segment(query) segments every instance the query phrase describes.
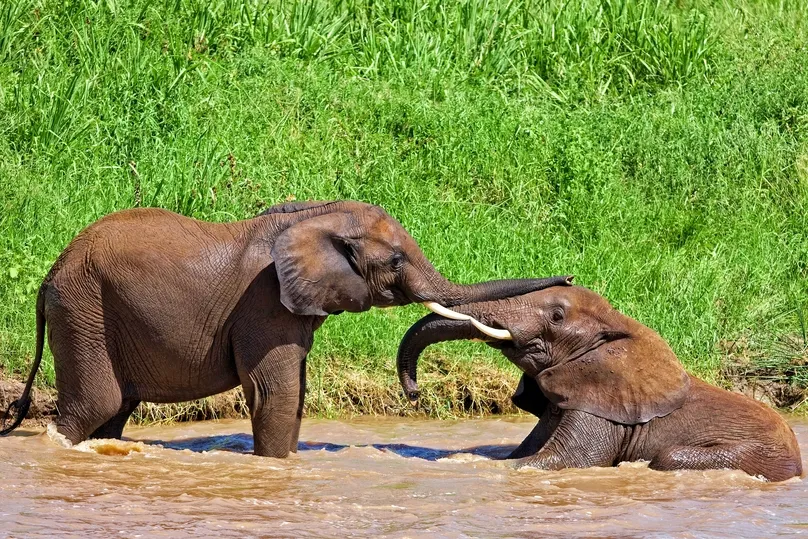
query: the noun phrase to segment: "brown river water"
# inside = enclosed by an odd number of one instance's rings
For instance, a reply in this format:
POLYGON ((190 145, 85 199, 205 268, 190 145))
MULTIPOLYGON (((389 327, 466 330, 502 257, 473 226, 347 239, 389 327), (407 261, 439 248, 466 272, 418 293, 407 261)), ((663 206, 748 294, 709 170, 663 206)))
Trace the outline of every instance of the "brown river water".
MULTIPOLYGON (((552 472, 512 468, 507 461, 493 460, 508 453, 535 425, 528 417, 449 421, 359 418, 348 421, 304 419, 298 453, 287 460, 254 457, 249 422, 237 420, 126 428, 124 441, 94 440, 68 449, 45 430, 20 430, 0 441, 0 537, 467 537, 584 536, 609 537, 765 537, 808 533, 808 480, 794 479, 774 485, 735 471, 656 472, 637 462, 616 467, 552 472)), ((804 456, 808 455, 808 420, 791 419, 804 456)))

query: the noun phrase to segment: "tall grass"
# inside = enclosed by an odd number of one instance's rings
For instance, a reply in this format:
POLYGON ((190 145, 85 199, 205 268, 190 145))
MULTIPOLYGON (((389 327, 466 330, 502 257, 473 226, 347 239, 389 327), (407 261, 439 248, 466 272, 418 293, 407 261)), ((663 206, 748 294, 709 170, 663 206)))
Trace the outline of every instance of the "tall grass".
MULTIPOLYGON (((694 1, 585 0, 256 2, 173 0, 158 2, 9 0, 0 6, 0 362, 6 372, 21 377, 33 352, 35 292, 53 260, 80 229, 109 211, 136 206, 160 206, 198 218, 221 221, 245 218, 287 198, 354 198, 381 204, 407 227, 446 276, 462 283, 504 277, 575 273, 578 281, 606 295, 619 308, 661 332, 691 371, 715 379, 725 342, 743 338, 764 348, 779 336, 800 332, 789 313, 806 308, 808 293, 808 66, 806 8, 799 1, 754 1, 719 4, 694 1)), ((310 360, 312 391, 328 414, 349 406, 332 390, 351 381, 336 378, 346 365, 394 391, 393 358, 398 338, 423 310, 413 307, 332 317, 319 332, 310 360)), ((509 380, 516 374, 501 358, 472 345, 454 344, 439 348, 439 354, 495 364, 509 380)), ((45 380, 53 380, 48 357, 45 380)))

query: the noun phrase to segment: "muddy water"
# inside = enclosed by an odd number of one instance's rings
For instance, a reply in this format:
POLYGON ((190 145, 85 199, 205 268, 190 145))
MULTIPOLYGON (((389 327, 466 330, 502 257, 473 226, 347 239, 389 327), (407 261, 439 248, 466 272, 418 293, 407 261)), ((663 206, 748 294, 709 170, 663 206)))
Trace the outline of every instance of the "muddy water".
MULTIPOLYGON (((225 421, 126 429, 126 441, 92 441, 67 449, 46 431, 20 431, 0 441, 0 536, 19 537, 274 537, 327 537, 360 536, 523 537, 529 535, 679 537, 768 537, 776 535, 808 534, 808 479, 771 485, 734 471, 661 473, 636 463, 609 468, 552 472, 517 470, 491 458, 507 454, 529 431, 534 422, 522 418, 456 421, 417 421, 401 419, 359 419, 348 422, 304 420, 298 454, 287 460, 254 457, 248 421, 225 421)), ((804 456, 808 454, 808 421, 792 420, 804 456)))

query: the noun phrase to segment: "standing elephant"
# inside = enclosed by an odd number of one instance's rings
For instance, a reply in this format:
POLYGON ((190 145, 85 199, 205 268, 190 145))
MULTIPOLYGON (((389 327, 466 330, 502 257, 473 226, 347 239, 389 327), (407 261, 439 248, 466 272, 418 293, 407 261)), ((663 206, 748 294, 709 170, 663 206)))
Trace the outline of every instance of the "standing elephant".
POLYGON ((40 287, 36 305, 37 347, 34 364, 22 397, 11 405, 18 412, 14 423, 0 434, 7 434, 23 420, 30 403, 30 389, 42 357, 47 322, 49 346, 54 356, 58 397, 58 431, 74 444, 90 437, 120 437, 127 419, 141 401, 171 403, 206 397, 242 385, 251 417, 257 455, 283 457, 296 450, 305 392, 305 362, 315 331, 329 314, 366 311, 373 306, 405 305, 414 302, 436 302, 445 306, 503 298, 565 282, 566 278, 506 280, 464 286, 449 282, 437 272, 402 226, 379 207, 352 201, 291 203, 273 207, 256 218, 230 223, 206 223, 157 208, 135 209, 110 214, 84 229, 61 254, 40 287))
POLYGON ((668 345, 657 333, 612 308, 604 298, 581 286, 551 288, 508 299, 460 306, 442 313, 454 320, 430 314, 411 327, 401 343, 398 358, 399 377, 409 399, 417 399, 416 368, 418 355, 430 344, 448 340, 482 338, 525 372, 513 400, 515 405, 540 417, 539 423, 509 458, 521 458, 520 464, 546 469, 571 467, 612 466, 623 461, 648 460, 653 470, 734 468, 775 482, 803 474, 800 453, 794 433, 776 412, 755 400, 710 385, 686 373, 668 345))

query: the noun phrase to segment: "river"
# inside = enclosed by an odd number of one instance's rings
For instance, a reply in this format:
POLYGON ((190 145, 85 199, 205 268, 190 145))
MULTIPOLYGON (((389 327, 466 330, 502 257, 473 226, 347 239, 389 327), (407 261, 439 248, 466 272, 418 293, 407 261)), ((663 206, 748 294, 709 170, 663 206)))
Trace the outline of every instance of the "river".
MULTIPOLYGON (((506 455, 530 430, 535 422, 525 417, 440 421, 393 418, 359 418, 348 421, 304 419, 298 453, 285 460, 254 457, 249 422, 241 420, 127 427, 124 441, 94 440, 67 449, 48 430, 20 430, 0 441, 0 537, 380 537, 523 537, 527 536, 714 537, 765 537, 808 533, 808 480, 794 479, 773 485, 736 471, 655 472, 642 463, 624 464, 618 467, 548 472, 530 469, 517 470, 493 457, 506 455)), ((791 418, 804 458, 808 453, 808 420, 791 418)))

